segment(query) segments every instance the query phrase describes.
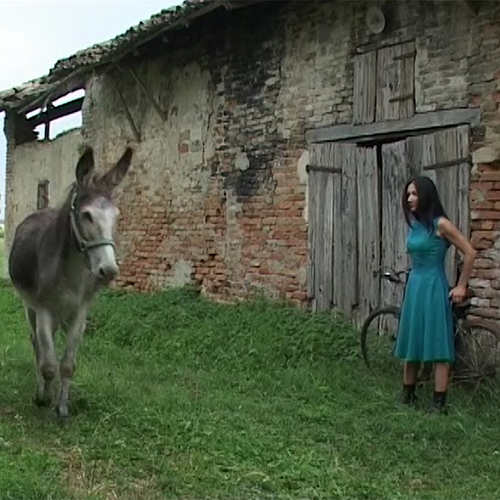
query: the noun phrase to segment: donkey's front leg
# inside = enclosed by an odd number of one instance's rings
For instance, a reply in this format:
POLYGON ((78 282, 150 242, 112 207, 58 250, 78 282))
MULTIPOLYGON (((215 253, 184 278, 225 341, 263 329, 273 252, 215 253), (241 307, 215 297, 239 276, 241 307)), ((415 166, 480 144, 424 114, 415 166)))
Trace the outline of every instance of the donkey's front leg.
POLYGON ((32 308, 25 304, 25 311, 26 317, 30 326, 30 330, 31 342, 33 347, 34 357, 34 365, 36 374, 37 390, 35 400, 36 404, 41 405, 50 403, 50 400, 48 403, 44 402, 44 384, 45 386, 44 378, 41 372, 40 365, 41 367, 40 358, 40 349, 38 345, 37 332, 36 312, 32 308))
POLYGON ((68 405, 69 391, 72 377, 74 373, 76 364, 75 362, 77 349, 85 328, 86 318, 86 306, 77 312, 71 321, 68 326, 68 336, 67 345, 61 361, 60 367, 61 383, 58 401, 56 409, 59 417, 64 419, 69 417, 68 405))
POLYGON ((36 337, 34 340, 34 346, 37 357, 39 383, 36 398, 36 404, 47 406, 51 404, 53 393, 52 385, 56 375, 57 367, 57 360, 55 352, 54 341, 55 321, 48 311, 42 310, 36 312, 36 317, 33 325, 36 330, 36 337))

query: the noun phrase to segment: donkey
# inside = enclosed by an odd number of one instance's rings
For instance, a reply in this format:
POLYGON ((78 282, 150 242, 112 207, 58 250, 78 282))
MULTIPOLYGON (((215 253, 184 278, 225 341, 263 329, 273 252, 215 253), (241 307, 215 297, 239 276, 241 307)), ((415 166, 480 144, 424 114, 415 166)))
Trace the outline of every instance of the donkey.
POLYGON ((28 215, 17 227, 9 257, 9 273, 13 284, 22 301, 30 328, 37 376, 36 405, 47 406, 52 404, 54 394, 53 383, 57 373, 58 365, 54 344, 54 334, 59 327, 67 334, 66 346, 59 365, 60 385, 55 411, 61 420, 69 419, 68 400, 70 385, 75 369, 76 354, 80 340, 85 330, 87 311, 94 295, 102 286, 107 286, 118 273, 113 236, 119 211, 112 202, 112 191, 125 177, 131 161, 132 149, 128 147, 121 158, 113 168, 100 177, 95 172, 93 148, 87 147, 76 164, 76 180, 70 188, 67 198, 59 208, 47 208, 28 215))

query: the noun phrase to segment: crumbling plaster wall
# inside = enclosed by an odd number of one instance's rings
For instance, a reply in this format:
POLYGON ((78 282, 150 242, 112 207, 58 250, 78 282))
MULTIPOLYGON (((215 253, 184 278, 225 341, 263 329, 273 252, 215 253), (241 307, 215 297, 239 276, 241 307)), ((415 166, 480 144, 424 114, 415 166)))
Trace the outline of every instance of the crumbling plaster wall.
MULTIPOLYGON (((68 194, 68 190, 75 177, 75 169, 78 156, 83 140, 80 129, 74 129, 57 137, 51 141, 32 141, 17 147, 8 147, 6 179, 6 256, 9 253, 15 229, 24 217, 36 210, 37 206, 37 195, 39 182, 49 180, 49 206, 55 206, 62 202, 68 194)), ((7 262, 5 262, 4 272, 7 268, 7 262)))

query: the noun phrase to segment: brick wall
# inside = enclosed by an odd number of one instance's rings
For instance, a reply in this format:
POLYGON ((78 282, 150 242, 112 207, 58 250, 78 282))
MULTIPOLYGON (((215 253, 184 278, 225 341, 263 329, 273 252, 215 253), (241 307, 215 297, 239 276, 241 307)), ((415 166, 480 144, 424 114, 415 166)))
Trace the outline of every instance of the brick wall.
MULTIPOLYGON (((135 68, 169 115, 164 125, 126 75, 121 75, 120 85, 137 118, 142 137, 132 164, 132 171, 119 195, 121 211, 119 246, 123 258, 118 286, 144 290, 155 290, 173 283, 195 282, 207 294, 221 299, 247 296, 262 291, 275 297, 285 297, 302 303, 306 297, 307 231, 305 205, 307 190, 305 129, 309 126, 350 121, 350 63, 342 54, 350 48, 348 12, 335 13, 331 5, 274 5, 205 18, 188 37, 171 40, 169 53, 151 63, 145 62, 135 68)), ((86 136, 95 146, 105 162, 111 162, 129 134, 118 101, 104 77, 91 83, 87 90, 88 100, 100 105, 86 107, 84 121, 86 136)))
MULTIPOLYGON (((463 2, 386 2, 387 30, 381 35, 370 35, 363 20, 368 3, 307 2, 257 7, 205 20, 187 40, 179 40, 167 57, 175 64, 155 61, 162 69, 155 76, 200 63, 199 73, 205 75, 206 116, 177 132, 177 160, 166 160, 165 185, 146 185, 141 180, 153 166, 144 164, 134 173, 125 190, 126 205, 122 240, 125 256, 119 285, 150 290, 188 277, 199 284, 206 293, 221 298, 243 297, 258 290, 299 301, 305 300, 307 174, 302 170, 307 161, 306 129, 351 121, 353 68, 351 55, 358 49, 416 39, 416 112, 423 112, 456 107, 481 106, 484 122, 473 134, 474 168, 472 190, 472 242, 480 253, 471 283, 478 315, 500 318, 498 303, 499 276, 498 259, 499 202, 494 199, 500 183, 496 160, 498 156, 498 76, 500 16, 497 5, 484 3, 475 14, 463 2), (192 182, 180 195, 171 170, 184 163, 192 182), (196 159, 200 147, 206 148, 202 159, 196 159), (207 134, 192 133, 201 127, 207 134), (189 50, 180 48, 188 41, 189 50)), ((138 68, 162 98, 164 94, 145 64, 138 68)), ((130 81, 127 86, 141 105, 136 89, 130 81)), ((171 97, 170 112, 180 113, 171 97)))
POLYGON ((500 319, 500 200, 500 164, 496 163, 485 164, 479 164, 473 178, 473 182, 471 186, 471 194, 472 242, 479 254, 470 284, 474 291, 475 296, 472 300, 477 309, 475 311, 478 316, 500 319))
MULTIPOLYGON (((273 2, 233 11, 217 11, 192 23, 189 31, 169 35, 168 46, 151 41, 150 52, 131 64, 168 116, 162 119, 127 72, 115 75, 141 135, 129 175, 117 196, 122 214, 119 230, 119 246, 122 262, 118 286, 154 291, 170 284, 194 282, 208 295, 224 299, 243 297, 261 290, 273 295, 304 302, 307 255, 307 175, 304 169, 308 159, 305 131, 310 128, 352 122, 353 55, 357 50, 416 39, 416 112, 468 106, 481 107, 484 123, 473 133, 472 241, 480 253, 471 283, 476 294, 477 314, 500 319, 498 304, 500 285, 498 262, 499 240, 500 146, 499 142, 500 8, 495 2, 481 2, 476 13, 463 2, 273 2), (368 5, 384 5, 388 28, 380 35, 369 35, 364 18, 368 5)), ((94 146, 104 169, 116 161, 133 137, 119 99, 107 75, 89 80, 84 109, 84 137, 94 146)))

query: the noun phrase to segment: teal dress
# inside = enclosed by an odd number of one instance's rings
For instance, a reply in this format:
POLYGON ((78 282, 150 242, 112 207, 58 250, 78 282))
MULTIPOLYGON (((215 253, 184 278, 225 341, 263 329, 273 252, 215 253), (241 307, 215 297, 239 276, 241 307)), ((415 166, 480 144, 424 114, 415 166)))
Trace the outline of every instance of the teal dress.
POLYGON ((449 241, 436 234, 438 218, 433 221, 432 229, 426 227, 418 221, 413 220, 407 238, 407 247, 412 263, 409 277, 402 306, 397 339, 394 350, 394 356, 403 360, 413 362, 453 362, 455 358, 452 309, 449 294, 450 289, 445 270, 445 257, 450 245, 449 241))

